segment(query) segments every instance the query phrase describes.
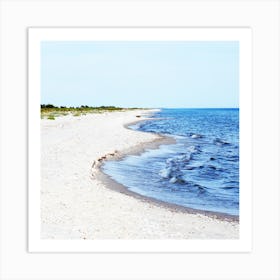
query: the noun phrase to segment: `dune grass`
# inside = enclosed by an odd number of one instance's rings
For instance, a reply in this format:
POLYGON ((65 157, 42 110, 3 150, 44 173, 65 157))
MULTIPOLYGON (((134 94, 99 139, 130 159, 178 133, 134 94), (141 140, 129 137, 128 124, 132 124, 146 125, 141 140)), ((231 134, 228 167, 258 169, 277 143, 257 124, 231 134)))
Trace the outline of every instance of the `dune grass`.
POLYGON ((51 120, 55 120, 55 116, 51 114, 47 116, 47 119, 51 120))
POLYGON ((79 107, 70 107, 62 106, 58 107, 51 104, 42 104, 41 107, 41 119, 44 119, 55 120, 55 118, 61 116, 72 115, 76 117, 87 114, 92 113, 100 113, 118 111, 135 110, 140 108, 124 108, 112 106, 104 106, 96 107, 88 106, 84 105, 79 107))

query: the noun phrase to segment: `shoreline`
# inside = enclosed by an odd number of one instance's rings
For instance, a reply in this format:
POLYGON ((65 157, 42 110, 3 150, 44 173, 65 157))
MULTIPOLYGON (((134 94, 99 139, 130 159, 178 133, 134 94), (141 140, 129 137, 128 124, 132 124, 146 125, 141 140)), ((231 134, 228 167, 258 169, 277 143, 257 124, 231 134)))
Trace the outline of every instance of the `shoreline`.
POLYGON ((147 148, 155 148, 163 144, 175 143, 175 139, 147 132, 141 132, 126 128, 127 125, 147 119, 147 110, 131 111, 84 115, 79 117, 69 116, 60 117, 54 120, 41 119, 41 239, 169 239, 239 239, 239 223, 233 219, 221 218, 196 211, 188 210, 173 205, 167 206, 166 202, 161 202, 134 194, 128 194, 123 185, 119 191, 113 182, 108 182, 106 177, 99 168, 104 160, 117 160, 129 153, 141 152, 147 148), (108 185, 115 189, 109 188, 108 185))
POLYGON ((163 201, 150 197, 139 194, 135 192, 131 191, 123 185, 117 182, 111 178, 101 170, 98 170, 95 178, 99 180, 109 189, 132 197, 140 200, 145 203, 149 203, 158 207, 164 208, 176 212, 181 213, 192 214, 196 215, 197 214, 206 216, 211 218, 218 219, 222 221, 235 222, 239 222, 239 216, 230 215, 230 214, 216 212, 212 211, 202 210, 191 208, 163 201))
MULTIPOLYGON (((106 161, 119 161, 127 156, 132 155, 139 155, 143 153, 146 149, 158 149, 162 145, 166 145, 176 143, 176 141, 173 137, 164 135, 157 133, 151 133, 161 138, 152 141, 145 144, 142 144, 132 147, 125 151, 121 151, 121 152, 112 156, 104 158, 96 167, 97 169, 94 176, 104 184, 108 189, 115 191, 131 196, 142 201, 146 203, 151 203, 157 206, 166 208, 172 211, 191 214, 199 214, 218 219, 225 221, 239 222, 239 216, 230 214, 212 211, 197 209, 192 208, 163 201, 162 200, 146 196, 130 190, 124 185, 114 180, 110 176, 103 172, 102 167, 106 161)), ((124 124, 124 128, 134 131, 136 130, 129 128, 130 125, 136 124, 142 121, 152 120, 156 118, 145 118, 130 123, 124 124)))

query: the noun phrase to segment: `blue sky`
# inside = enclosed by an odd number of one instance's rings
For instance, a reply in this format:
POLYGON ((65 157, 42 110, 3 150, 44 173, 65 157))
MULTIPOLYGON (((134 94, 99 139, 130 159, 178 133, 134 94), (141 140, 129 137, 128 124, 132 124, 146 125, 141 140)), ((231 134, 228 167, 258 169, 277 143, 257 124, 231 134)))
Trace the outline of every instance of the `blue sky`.
POLYGON ((235 41, 213 41, 209 42, 205 41, 196 42, 190 41, 117 41, 61 42, 47 41, 41 43, 41 104, 53 104, 57 106, 78 106, 82 105, 95 106, 110 105, 124 107, 183 108, 234 108, 239 107, 239 43, 235 41))

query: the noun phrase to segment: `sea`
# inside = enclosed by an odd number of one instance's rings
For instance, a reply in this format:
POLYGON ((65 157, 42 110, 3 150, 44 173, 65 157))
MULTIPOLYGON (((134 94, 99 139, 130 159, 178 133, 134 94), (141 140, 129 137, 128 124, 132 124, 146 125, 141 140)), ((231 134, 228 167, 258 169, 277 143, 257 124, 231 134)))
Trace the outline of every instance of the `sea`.
POLYGON ((151 132, 172 137, 177 141, 173 144, 162 145, 157 149, 147 149, 139 155, 129 155, 117 161, 108 161, 101 167, 104 173, 133 192, 165 202, 194 209, 238 216, 239 212, 239 109, 214 109, 162 109, 154 114, 149 120, 142 121, 128 127, 132 129, 147 132, 151 132))

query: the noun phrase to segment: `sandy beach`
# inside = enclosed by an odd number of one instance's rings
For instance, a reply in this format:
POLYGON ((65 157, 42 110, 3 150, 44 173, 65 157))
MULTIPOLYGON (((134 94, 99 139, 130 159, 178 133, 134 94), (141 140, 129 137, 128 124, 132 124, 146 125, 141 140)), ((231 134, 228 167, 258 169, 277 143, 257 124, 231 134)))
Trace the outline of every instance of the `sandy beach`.
POLYGON ((236 239, 239 235, 239 222, 233 220, 194 212, 190 213, 174 207, 155 202, 135 196, 118 188, 105 176, 101 174, 99 168, 103 161, 120 157, 127 153, 138 151, 148 146, 153 148, 170 140, 155 134, 136 131, 126 128, 127 124, 144 119, 148 111, 134 111, 130 111, 83 115, 78 117, 70 116, 59 117, 54 120, 42 119, 41 124, 41 238, 46 239, 236 239))

